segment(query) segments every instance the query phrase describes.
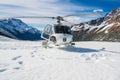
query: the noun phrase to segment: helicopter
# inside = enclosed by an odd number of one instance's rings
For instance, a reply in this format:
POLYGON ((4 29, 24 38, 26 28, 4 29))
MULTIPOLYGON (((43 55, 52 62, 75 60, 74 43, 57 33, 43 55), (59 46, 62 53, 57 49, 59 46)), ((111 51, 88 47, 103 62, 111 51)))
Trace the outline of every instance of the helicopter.
POLYGON ((57 20, 57 23, 52 25, 49 24, 45 26, 41 34, 41 38, 42 38, 44 39, 42 43, 42 46, 46 48, 49 47, 50 44, 53 44, 55 46, 65 45, 66 46, 71 45, 75 45, 75 43, 73 43, 73 36, 71 30, 71 26, 66 25, 61 22, 67 22, 72 24, 72 23, 64 19, 64 18, 74 16, 94 16, 98 15, 96 16, 100 15, 100 14, 96 12, 91 12, 93 13, 88 13, 74 14, 62 16, 53 17, 43 16, 23 16, 9 17, 3 17, 6 18, 44 18, 53 19, 57 20))
POLYGON ((51 25, 47 24, 49 25, 46 25, 46 26, 43 30, 41 34, 41 38, 45 39, 47 41, 45 41, 41 44, 45 47, 46 47, 50 44, 54 44, 55 46, 66 45, 64 46, 69 45, 74 45, 76 44, 72 42, 73 40, 73 36, 71 32, 71 27, 63 24, 62 25, 61 21, 67 21, 65 20, 60 16, 58 16, 56 17, 57 21, 57 24, 51 25))

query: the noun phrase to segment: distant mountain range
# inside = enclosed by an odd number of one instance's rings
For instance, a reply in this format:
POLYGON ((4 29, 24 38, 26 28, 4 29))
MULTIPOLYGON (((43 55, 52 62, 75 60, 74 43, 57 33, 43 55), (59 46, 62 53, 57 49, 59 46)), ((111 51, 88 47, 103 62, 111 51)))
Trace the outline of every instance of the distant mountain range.
POLYGON ((74 41, 89 41, 93 40, 104 41, 115 41, 119 42, 118 41, 120 42, 120 8, 115 8, 117 9, 112 10, 104 16, 104 17, 93 20, 86 22, 75 25, 72 27, 73 34, 74 38, 73 37, 74 41))
POLYGON ((30 26, 29 26, 20 20, 19 19, 15 19, 11 18, 12 19, 8 19, 0 20, 0 35, 2 35, 10 38, 22 40, 40 40, 41 38, 40 39, 41 32, 35 28, 34 28, 30 26))

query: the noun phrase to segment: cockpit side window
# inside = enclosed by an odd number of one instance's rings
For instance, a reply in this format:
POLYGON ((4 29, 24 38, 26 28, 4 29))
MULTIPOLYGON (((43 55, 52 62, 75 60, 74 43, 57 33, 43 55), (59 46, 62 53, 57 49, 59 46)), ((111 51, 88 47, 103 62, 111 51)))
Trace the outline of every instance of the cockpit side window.
POLYGON ((51 25, 49 28, 49 33, 50 35, 53 34, 53 30, 51 25))
POLYGON ((52 26, 51 25, 47 25, 44 29, 44 33, 48 34, 52 34, 53 33, 52 28, 52 26))
POLYGON ((53 33, 52 28, 52 26, 51 25, 47 25, 44 29, 41 35, 43 37, 41 38, 48 39, 49 39, 50 35, 53 33))

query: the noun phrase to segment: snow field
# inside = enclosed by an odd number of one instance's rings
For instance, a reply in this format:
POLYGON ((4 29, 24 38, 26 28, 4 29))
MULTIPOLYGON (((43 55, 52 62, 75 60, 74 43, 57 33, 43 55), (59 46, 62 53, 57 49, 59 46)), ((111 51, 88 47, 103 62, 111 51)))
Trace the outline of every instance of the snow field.
POLYGON ((93 41, 89 42, 74 42, 77 44, 73 47, 68 47, 48 48, 46 49, 41 47, 41 41, 36 42, 26 41, 0 41, 0 80, 119 80, 120 76, 120 67, 119 69, 120 63, 120 47, 119 49, 120 43, 118 42, 97 42, 93 41))

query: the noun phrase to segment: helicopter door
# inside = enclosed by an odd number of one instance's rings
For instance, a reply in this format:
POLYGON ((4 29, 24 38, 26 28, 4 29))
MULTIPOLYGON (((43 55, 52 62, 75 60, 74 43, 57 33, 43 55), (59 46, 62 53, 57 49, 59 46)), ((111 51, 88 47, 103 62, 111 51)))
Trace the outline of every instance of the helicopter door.
POLYGON ((52 28, 52 26, 51 25, 47 25, 44 29, 41 35, 41 37, 45 39, 49 39, 50 35, 53 33, 52 28))

